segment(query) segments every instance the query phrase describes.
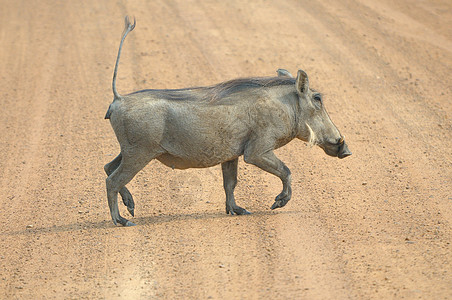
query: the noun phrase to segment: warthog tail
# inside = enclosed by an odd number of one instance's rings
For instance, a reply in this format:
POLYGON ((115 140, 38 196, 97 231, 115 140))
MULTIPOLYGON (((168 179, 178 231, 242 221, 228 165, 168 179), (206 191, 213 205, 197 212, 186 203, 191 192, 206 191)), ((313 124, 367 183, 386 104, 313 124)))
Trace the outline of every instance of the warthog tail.
POLYGON ((116 61, 113 77, 112 85, 114 96, 115 99, 119 99, 121 97, 118 92, 116 88, 116 83, 117 71, 121 52, 123 43, 128 33, 134 29, 136 24, 136 21, 134 17, 134 22, 132 25, 128 16, 126 16, 125 19, 125 26, 120 44, 116 61))

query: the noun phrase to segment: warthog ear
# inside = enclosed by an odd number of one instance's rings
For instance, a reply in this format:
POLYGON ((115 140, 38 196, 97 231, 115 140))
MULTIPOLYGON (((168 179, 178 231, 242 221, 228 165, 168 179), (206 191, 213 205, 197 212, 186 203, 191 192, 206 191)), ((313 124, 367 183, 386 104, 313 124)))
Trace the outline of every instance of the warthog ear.
POLYGON ((309 82, 307 74, 302 70, 298 70, 298 72, 296 82, 296 88, 299 94, 302 95, 307 93, 309 89, 309 82))
POLYGON ((278 69, 277 71, 278 77, 288 77, 293 78, 293 76, 290 72, 285 69, 278 69))

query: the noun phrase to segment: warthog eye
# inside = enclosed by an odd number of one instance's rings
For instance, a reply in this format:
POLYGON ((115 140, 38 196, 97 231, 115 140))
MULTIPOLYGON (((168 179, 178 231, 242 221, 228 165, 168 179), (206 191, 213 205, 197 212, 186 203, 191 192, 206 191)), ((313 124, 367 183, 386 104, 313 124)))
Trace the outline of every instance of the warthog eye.
POLYGON ((313 100, 314 105, 317 109, 321 109, 322 105, 322 98, 321 94, 314 94, 313 98, 314 102, 313 100))
POLYGON ((315 94, 317 95, 314 95, 313 99, 316 101, 321 102, 322 100, 322 98, 320 94, 315 94))

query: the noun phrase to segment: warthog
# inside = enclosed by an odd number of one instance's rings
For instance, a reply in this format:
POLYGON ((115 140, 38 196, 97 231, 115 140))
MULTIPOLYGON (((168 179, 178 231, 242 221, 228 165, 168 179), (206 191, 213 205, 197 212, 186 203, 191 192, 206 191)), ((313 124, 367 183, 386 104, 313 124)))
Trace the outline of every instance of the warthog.
POLYGON ((224 188, 226 195, 226 213, 242 215, 249 214, 247 210, 238 206, 234 198, 234 189, 237 183, 238 158, 243 155, 245 161, 279 177, 283 186, 282 192, 277 196, 271 210, 285 206, 291 197, 291 173, 287 166, 275 156, 273 150, 283 146, 295 138, 320 146, 328 155, 341 158, 351 155, 343 137, 329 117, 324 107, 320 93, 309 88, 308 75, 300 69, 295 79, 288 71, 279 69, 277 77, 249 78, 237 79, 206 87, 196 87, 180 89, 151 89, 138 91, 124 96, 119 95, 116 86, 117 70, 123 43, 128 33, 135 27, 126 16, 124 32, 119 47, 112 83, 114 99, 109 107, 105 118, 110 120, 121 148, 120 153, 114 160, 104 166, 107 174, 106 184, 109 208, 114 224, 120 223, 125 226, 135 225, 121 216, 118 209, 117 196, 119 191, 130 214, 134 217, 134 202, 131 194, 125 186, 144 167, 154 158, 169 167, 179 169, 211 167, 221 163, 224 188))

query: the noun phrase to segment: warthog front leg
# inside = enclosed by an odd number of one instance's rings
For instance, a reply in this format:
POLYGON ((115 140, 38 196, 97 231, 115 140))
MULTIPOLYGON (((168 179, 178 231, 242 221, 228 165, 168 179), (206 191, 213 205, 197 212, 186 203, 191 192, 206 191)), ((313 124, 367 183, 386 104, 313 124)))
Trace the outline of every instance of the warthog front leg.
MULTIPOLYGON (((134 216, 134 207, 135 207, 133 198, 131 194, 127 188, 123 187, 119 192, 122 198, 124 204, 131 215, 134 216)), ((120 153, 114 160, 104 166, 105 171, 108 176, 114 172, 117 169, 121 162, 122 158, 122 154, 120 153)))
POLYGON ((291 197, 291 175, 290 171, 286 165, 280 160, 276 156, 272 151, 269 151, 264 153, 258 154, 258 152, 249 151, 245 151, 244 160, 248 163, 255 165, 263 170, 275 175, 279 177, 283 184, 283 189, 281 193, 275 198, 275 203, 271 206, 271 210, 285 206, 291 197))
POLYGON ((236 214, 238 215, 251 214, 247 210, 236 205, 234 195, 234 190, 236 186, 237 182, 237 176, 238 158, 230 161, 225 162, 221 164, 222 168, 224 188, 226 195, 226 213, 232 215, 236 214))

